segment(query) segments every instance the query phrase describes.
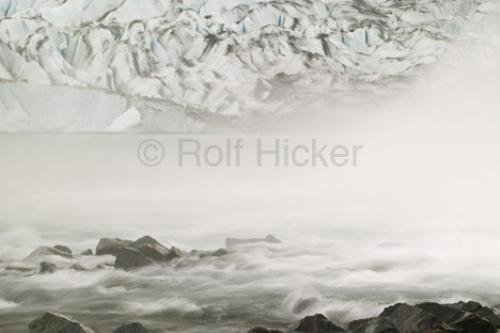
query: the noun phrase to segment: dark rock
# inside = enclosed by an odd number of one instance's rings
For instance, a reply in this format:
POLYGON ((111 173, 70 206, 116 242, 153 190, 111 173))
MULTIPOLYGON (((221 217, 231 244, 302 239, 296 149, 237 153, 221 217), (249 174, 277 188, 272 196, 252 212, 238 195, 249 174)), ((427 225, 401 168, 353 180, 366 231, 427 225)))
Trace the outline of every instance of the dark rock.
POLYGON ((328 333, 341 332, 345 332, 345 330, 328 320, 323 314, 317 314, 312 316, 308 316, 299 321, 299 323, 292 330, 296 332, 313 333, 328 333))
POLYGON ((391 322, 387 318, 381 317, 376 318, 372 318, 359 320, 354 321, 350 323, 348 328, 350 333, 400 333, 391 322))
POLYGON ((110 255, 117 256, 119 251, 130 246, 134 242, 129 240, 124 240, 116 238, 101 238, 98 243, 95 251, 96 255, 110 255))
POLYGON ((75 264, 71 266, 70 265, 70 269, 71 269, 82 272, 83 271, 88 271, 88 269, 87 269, 81 265, 79 264, 75 264))
MULTIPOLYGON (((454 304, 441 304, 428 302, 417 305, 418 307, 423 309, 444 321, 445 322, 450 325, 460 329, 464 333, 492 333, 496 332, 496 325, 472 312, 473 311, 481 311, 482 306, 478 303, 480 307, 474 306, 474 308, 466 306, 461 307, 460 305, 454 304), (471 312, 463 311, 466 309, 471 310, 471 312)), ((499 318, 491 312, 491 319, 494 320, 499 318)))
POLYGON ((126 324, 121 326, 113 332, 116 333, 148 333, 148 330, 139 323, 132 323, 130 324, 126 324))
POLYGON ((88 249, 83 251, 79 254, 82 256, 91 256, 93 255, 93 251, 90 249, 88 249))
POLYGON ((115 264, 115 268, 123 269, 127 271, 136 269, 148 266, 154 264, 153 260, 147 257, 142 253, 136 249, 132 248, 122 248, 118 253, 116 257, 115 264))
POLYGON ((169 249, 150 236, 145 236, 130 244, 130 246, 138 250, 146 256, 151 259, 157 262, 167 261, 171 260, 171 249, 169 249))
POLYGON ((44 261, 40 263, 40 269, 39 273, 42 274, 51 274, 56 272, 57 271, 57 267, 55 264, 45 261, 44 261))
POLYGON ((65 253, 72 254, 72 252, 70 248, 66 246, 62 245, 55 245, 53 248, 60 251, 65 253))
POLYGON ((24 261, 28 261, 38 258, 36 257, 47 256, 58 256, 66 258, 73 258, 72 254, 65 252, 59 250, 55 248, 45 246, 41 246, 36 249, 27 256, 24 260, 24 261))
POLYGON ((167 261, 170 261, 174 259, 186 256, 186 253, 185 253, 181 250, 175 247, 172 247, 168 256, 167 257, 167 261))
POLYGON ((205 251, 193 250, 191 251, 191 255, 201 257, 199 258, 212 257, 220 257, 228 254, 229 253, 227 250, 223 249, 219 249, 215 251, 205 251))
POLYGON ((223 249, 219 249, 211 253, 212 256, 218 257, 226 255, 229 253, 227 250, 223 249))
POLYGON ((500 318, 496 315, 492 309, 481 305, 480 303, 472 301, 466 302, 460 302, 448 305, 450 306, 463 311, 472 313, 490 322, 496 326, 494 327, 500 328, 500 318))
POLYGON ((14 271, 22 273, 34 272, 37 268, 36 266, 19 266, 15 265, 17 266, 6 266, 5 269, 7 271, 14 271))
POLYGON ((497 331, 496 326, 480 317, 474 314, 470 313, 453 323, 453 326, 459 328, 461 333, 496 333, 497 331))
POLYGON ((379 317, 383 317, 389 320, 393 324, 396 329, 402 333, 427 332, 457 332, 459 331, 451 327, 442 320, 421 308, 402 303, 398 303, 385 309, 379 317))
POLYGON ((231 247, 245 244, 262 243, 270 243, 274 244, 281 243, 281 241, 272 235, 268 235, 264 238, 240 239, 236 238, 226 238, 225 242, 226 248, 230 248, 231 247))
POLYGON ((94 333, 94 331, 84 326, 80 323, 73 319, 69 317, 57 314, 51 313, 46 313, 41 317, 34 320, 29 324, 29 333, 94 333))
POLYGON ((275 330, 262 327, 256 327, 249 330, 248 333, 284 333, 281 331, 275 330))

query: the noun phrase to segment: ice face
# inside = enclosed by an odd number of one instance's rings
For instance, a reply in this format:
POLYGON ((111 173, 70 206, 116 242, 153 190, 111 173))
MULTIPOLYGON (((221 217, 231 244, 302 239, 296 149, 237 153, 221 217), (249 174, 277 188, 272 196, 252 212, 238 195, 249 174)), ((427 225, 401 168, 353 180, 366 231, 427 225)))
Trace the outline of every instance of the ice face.
MULTIPOLYGON (((0 0, 0 79, 11 81, 103 89, 131 98, 153 98, 175 104, 180 108, 188 108, 195 113, 229 117, 246 117, 250 115, 290 111, 290 102, 321 91, 327 93, 352 90, 352 82, 374 84, 388 80, 415 76, 424 65, 435 63, 467 24, 487 2, 463 0, 404 1, 386 0, 352 1, 301 1, 213 0, 191 1, 155 0, 71 0, 67 1, 45 0, 0 0)), ((47 124, 47 128, 59 125, 47 124)))

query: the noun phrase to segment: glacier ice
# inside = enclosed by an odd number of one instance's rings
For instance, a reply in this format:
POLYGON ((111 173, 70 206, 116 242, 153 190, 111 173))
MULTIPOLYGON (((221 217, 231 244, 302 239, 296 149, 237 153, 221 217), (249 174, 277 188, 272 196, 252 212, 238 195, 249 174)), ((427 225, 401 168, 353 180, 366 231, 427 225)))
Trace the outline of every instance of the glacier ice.
MULTIPOLYGON (((0 0, 0 81, 5 82, 24 82, 14 89, 24 88, 39 92, 41 85, 72 87, 70 95, 88 89, 94 94, 126 100, 129 105, 132 98, 143 122, 147 122, 148 128, 188 130, 192 125, 154 123, 154 113, 158 122, 179 121, 197 122, 208 117, 240 117, 289 111, 291 102, 319 91, 333 94, 337 90, 352 90, 351 82, 376 83, 384 80, 411 77, 418 74, 422 65, 435 63, 460 32, 465 23, 481 9, 487 8, 488 0, 341 0, 337 1, 315 0, 140 0, 0 0), (168 116, 157 116, 164 111, 168 116)), ((29 123, 29 117, 35 117, 27 128, 61 129, 63 124, 80 131, 109 129, 108 116, 115 120, 126 110, 120 107, 97 116, 95 109, 70 121, 71 112, 51 117, 43 109, 36 115, 30 107, 20 104, 12 94, 14 86, 4 86, 2 94, 2 119, 9 119, 9 124, 22 122, 29 123), (90 119, 90 114, 99 118, 84 125, 82 119, 90 119), (42 125, 42 119, 55 122, 42 125)))

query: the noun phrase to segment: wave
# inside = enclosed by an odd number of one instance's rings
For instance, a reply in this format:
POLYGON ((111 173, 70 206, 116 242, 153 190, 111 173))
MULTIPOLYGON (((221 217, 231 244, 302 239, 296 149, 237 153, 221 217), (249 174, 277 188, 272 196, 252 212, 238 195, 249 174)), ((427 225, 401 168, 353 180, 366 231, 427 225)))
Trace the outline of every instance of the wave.
POLYGON ((0 298, 0 311, 5 310, 10 310, 18 306, 19 305, 15 303, 10 301, 5 300, 0 298))
POLYGON ((189 314, 202 314, 202 308, 192 301, 183 297, 173 297, 171 298, 163 298, 156 300, 144 300, 144 302, 134 302, 130 301, 122 304, 121 307, 125 312, 137 315, 169 314, 178 314, 182 315, 189 314))

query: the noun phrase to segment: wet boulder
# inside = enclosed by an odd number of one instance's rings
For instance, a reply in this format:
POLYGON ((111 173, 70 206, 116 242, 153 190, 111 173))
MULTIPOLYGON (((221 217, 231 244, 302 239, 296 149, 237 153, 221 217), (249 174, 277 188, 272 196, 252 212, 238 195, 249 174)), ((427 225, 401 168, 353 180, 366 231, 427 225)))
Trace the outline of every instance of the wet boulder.
POLYGON ((167 261, 169 261, 173 260, 177 258, 185 257, 186 255, 187 254, 183 251, 175 247, 172 247, 168 256, 167 257, 167 261))
POLYGON ((66 246, 62 245, 55 245, 53 248, 60 251, 68 254, 72 254, 72 252, 70 248, 66 246))
POLYGON ((373 318, 357 320, 350 323, 348 327, 350 333, 400 333, 391 322, 387 318, 381 317, 377 318, 373 318))
POLYGON ((117 256, 119 251, 130 246, 134 242, 129 240, 124 240, 116 238, 101 238, 98 242, 95 253, 97 255, 110 255, 117 256))
POLYGON ((344 329, 336 325, 327 319, 323 314, 317 314, 312 316, 308 316, 302 319, 296 324, 292 330, 295 332, 308 333, 326 333, 345 332, 344 329))
POLYGON ((149 333, 147 329, 139 323, 130 323, 132 324, 127 324, 123 325, 116 329, 113 333, 149 333))
POLYGON ((225 242, 226 248, 230 248, 235 246, 249 244, 263 243, 276 244, 281 243, 281 240, 280 240, 272 235, 268 235, 264 238, 256 238, 246 239, 230 238, 226 238, 225 242))
POLYGON ((282 331, 270 329, 262 327, 256 327, 249 330, 248 333, 283 333, 282 331))
POLYGON ((464 333, 492 333, 496 332, 497 326, 499 319, 493 312, 489 312, 486 307, 485 309, 478 303, 473 304, 471 302, 469 307, 466 303, 446 304, 441 304, 429 302, 418 304, 417 306, 439 318, 448 324, 458 329, 464 333), (485 316, 484 318, 473 312, 474 311, 485 316))
POLYGON ((395 328, 402 333, 425 332, 458 332, 458 330, 452 327, 436 316, 419 307, 402 303, 398 303, 385 309, 379 317, 385 318, 394 325, 395 328))
POLYGON ((222 249, 219 249, 210 253, 211 256, 220 257, 228 254, 229 252, 227 250, 220 248, 222 249))
POLYGON ((11 265, 5 267, 5 271, 12 271, 22 273, 33 273, 37 271, 38 267, 36 266, 17 265, 11 265))
POLYGON ((229 253, 227 250, 223 249, 219 249, 215 251, 208 251, 192 250, 190 254, 192 256, 196 256, 200 258, 211 257, 220 257, 228 254, 229 253))
POLYGON ((83 251, 79 254, 82 256, 91 256, 93 255, 93 251, 90 249, 88 249, 83 251))
POLYGON ((95 333, 91 328, 86 327, 77 321, 72 318, 63 315, 51 313, 46 313, 40 317, 34 320, 29 324, 29 333, 95 333))
POLYGON ((81 265, 77 263, 72 265, 69 268, 73 270, 81 272, 88 271, 90 271, 81 265))
POLYGON ((124 269, 122 270, 128 271, 152 265, 155 263, 152 259, 146 256, 141 252, 136 249, 132 248, 122 248, 117 254, 115 262, 115 268, 124 269))
POLYGON ((40 268, 39 273, 42 274, 51 274, 56 272, 57 271, 57 267, 55 264, 45 261, 44 261, 40 263, 40 268))
POLYGON ((482 318, 487 321, 491 322, 495 327, 500 329, 500 317, 497 316, 491 308, 484 306, 477 302, 473 301, 463 302, 464 301, 456 303, 448 304, 448 306, 467 312, 472 313, 482 318))
POLYGON ((130 248, 131 247, 136 249, 152 260, 157 262, 168 261, 172 259, 171 254, 172 250, 166 247, 153 238, 149 236, 145 236, 141 238, 130 244, 130 248))
POLYGON ((41 246, 36 249, 27 256, 24 260, 25 261, 31 261, 37 258, 47 256, 57 256, 70 259, 73 258, 72 254, 70 253, 65 252, 55 248, 46 246, 41 246))

